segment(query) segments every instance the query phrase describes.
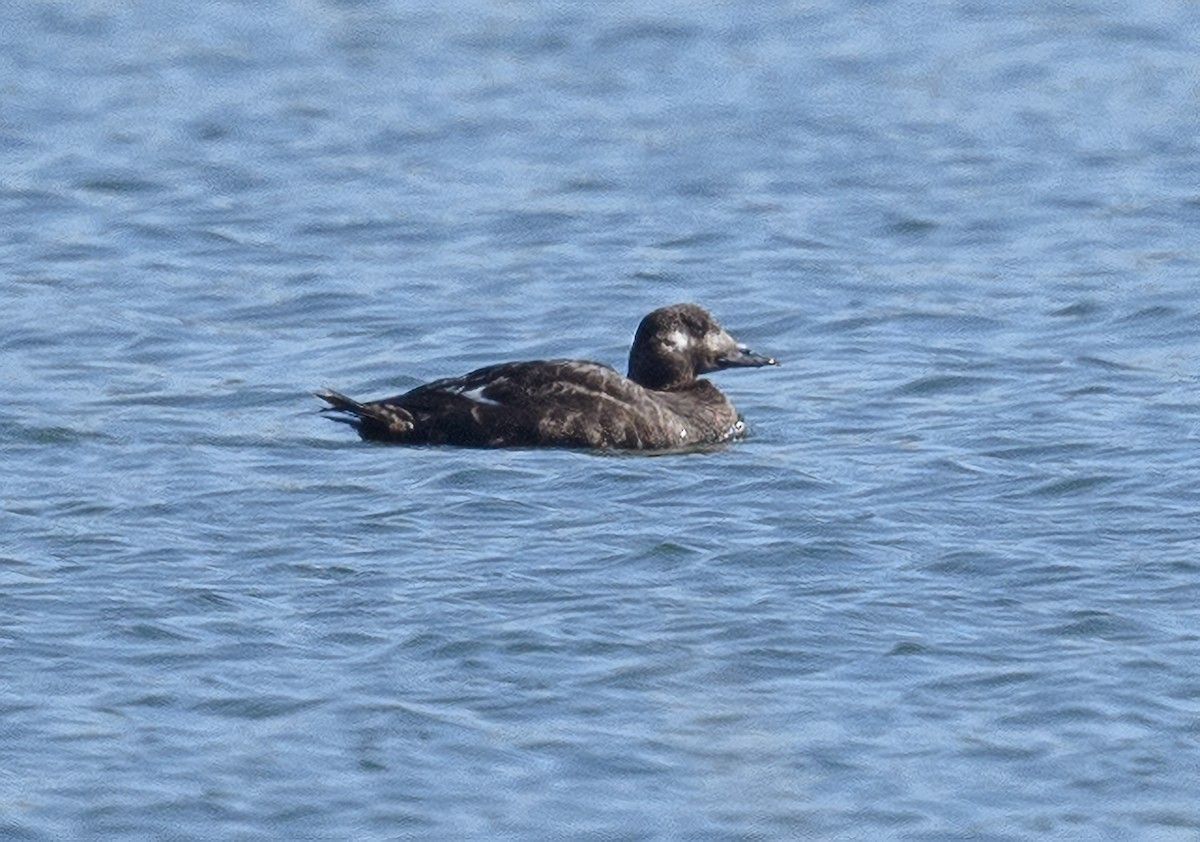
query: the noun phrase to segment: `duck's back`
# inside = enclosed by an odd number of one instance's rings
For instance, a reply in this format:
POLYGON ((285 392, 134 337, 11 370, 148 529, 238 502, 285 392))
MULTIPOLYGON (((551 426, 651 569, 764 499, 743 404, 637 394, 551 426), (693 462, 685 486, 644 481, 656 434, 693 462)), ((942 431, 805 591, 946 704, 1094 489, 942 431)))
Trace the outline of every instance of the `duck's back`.
POLYGON ((485 446, 546 446, 629 449, 668 449, 726 440, 737 432, 737 414, 721 393, 707 381, 699 380, 687 388, 671 392, 648 390, 603 364, 576 360, 547 360, 501 364, 482 368, 461 377, 437 380, 390 399, 338 407, 356 415, 356 425, 364 438, 415 443, 485 446))

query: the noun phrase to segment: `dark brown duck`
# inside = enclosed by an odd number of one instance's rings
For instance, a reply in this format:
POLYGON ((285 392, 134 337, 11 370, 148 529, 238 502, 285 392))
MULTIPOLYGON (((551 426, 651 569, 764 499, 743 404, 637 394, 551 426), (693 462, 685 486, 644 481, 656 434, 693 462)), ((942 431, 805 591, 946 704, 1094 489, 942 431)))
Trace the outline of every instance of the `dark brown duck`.
POLYGON ((706 310, 694 304, 679 304, 651 311, 640 323, 630 352, 627 378, 604 363, 561 359, 504 363, 479 369, 463 376, 434 381, 398 396, 362 403, 330 390, 316 394, 331 405, 323 411, 355 427, 363 439, 410 444, 442 444, 488 447, 559 447, 636 450, 684 449, 728 441, 741 435, 745 426, 731 403, 712 383, 697 376, 726 368, 777 365, 776 359, 756 354, 734 340, 706 310))

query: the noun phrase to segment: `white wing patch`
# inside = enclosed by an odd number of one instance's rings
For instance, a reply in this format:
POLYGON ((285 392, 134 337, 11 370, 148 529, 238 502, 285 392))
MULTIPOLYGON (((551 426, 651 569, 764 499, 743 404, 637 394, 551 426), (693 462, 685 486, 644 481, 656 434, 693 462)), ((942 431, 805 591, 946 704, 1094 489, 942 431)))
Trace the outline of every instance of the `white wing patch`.
POLYGON ((503 405, 499 402, 487 397, 483 393, 490 384, 485 384, 469 390, 464 390, 459 393, 464 398, 483 405, 496 406, 503 405))

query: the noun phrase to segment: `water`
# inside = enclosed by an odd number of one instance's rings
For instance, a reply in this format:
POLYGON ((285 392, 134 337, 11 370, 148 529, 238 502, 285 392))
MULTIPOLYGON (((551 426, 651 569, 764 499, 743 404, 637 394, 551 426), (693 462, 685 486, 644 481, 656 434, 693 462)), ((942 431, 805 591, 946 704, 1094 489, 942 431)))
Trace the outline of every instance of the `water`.
POLYGON ((0 837, 15 839, 607 838, 1194 839, 1200 832, 1200 525, 1198 285, 1200 27, 1189 3, 538 4, 298 2, 10 3, 0 33, 0 229, 3 501, 0 523, 0 837), (576 355, 620 364, 640 316, 679 299, 701 301, 750 346, 783 359, 782 368, 716 375, 748 420, 752 437, 719 453, 656 457, 394 448, 365 444, 316 415, 322 385, 373 398, 500 360, 576 355))

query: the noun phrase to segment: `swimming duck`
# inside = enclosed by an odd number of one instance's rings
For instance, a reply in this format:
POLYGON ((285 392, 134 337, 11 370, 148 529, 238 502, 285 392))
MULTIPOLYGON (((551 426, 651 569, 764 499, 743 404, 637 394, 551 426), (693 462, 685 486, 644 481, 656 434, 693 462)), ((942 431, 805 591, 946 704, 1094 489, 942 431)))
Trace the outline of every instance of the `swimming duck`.
POLYGON ((744 423, 728 399, 712 383, 697 376, 721 369, 777 365, 777 359, 752 352, 727 333, 704 308, 687 302, 657 309, 641 320, 630 351, 627 377, 606 365, 590 361, 561 359, 503 363, 474 370, 464 376, 433 381, 398 396, 363 403, 331 390, 318 392, 332 418, 353 425, 363 439, 412 444, 443 444, 486 447, 557 447, 655 451, 687 449, 729 441, 744 434, 744 423))

